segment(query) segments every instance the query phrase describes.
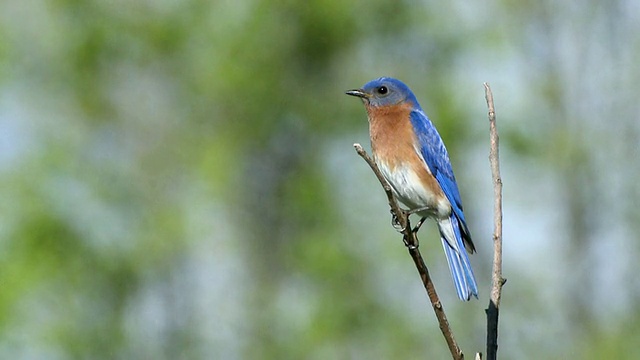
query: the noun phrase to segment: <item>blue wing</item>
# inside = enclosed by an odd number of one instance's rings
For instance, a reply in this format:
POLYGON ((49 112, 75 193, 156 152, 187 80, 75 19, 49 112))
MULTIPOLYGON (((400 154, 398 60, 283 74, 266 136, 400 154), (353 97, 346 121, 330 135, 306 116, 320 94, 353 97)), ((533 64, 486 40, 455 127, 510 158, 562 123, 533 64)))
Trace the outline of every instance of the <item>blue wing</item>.
POLYGON ((471 252, 475 251, 465 219, 460 194, 446 148, 438 132, 426 115, 422 110, 413 110, 410 114, 410 119, 418 139, 421 153, 428 167, 438 182, 448 200, 451 203, 453 212, 459 221, 460 228, 462 237, 468 245, 471 252))

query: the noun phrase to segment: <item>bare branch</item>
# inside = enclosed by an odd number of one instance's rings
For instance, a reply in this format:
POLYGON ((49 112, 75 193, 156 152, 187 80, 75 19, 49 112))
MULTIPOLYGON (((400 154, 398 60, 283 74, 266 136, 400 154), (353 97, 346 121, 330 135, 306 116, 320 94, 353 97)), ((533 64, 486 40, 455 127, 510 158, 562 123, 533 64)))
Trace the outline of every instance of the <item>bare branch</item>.
POLYGON ((416 233, 412 230, 409 219, 409 215, 400 208, 394 196, 390 186, 371 157, 366 152, 361 145, 356 143, 354 147, 357 153, 366 161, 373 171, 385 191, 391 211, 397 220, 403 235, 403 240, 415 264, 423 283, 439 324, 440 329, 446 341, 452 356, 453 360, 462 360, 464 356, 457 343, 449 325, 446 315, 428 271, 420 252, 418 248, 419 244, 416 233))
POLYGON ((502 276, 502 180, 500 175, 499 156, 499 138, 496 123, 495 111, 492 92, 489 84, 484 82, 485 93, 488 109, 488 114, 490 129, 490 151, 489 158, 492 175, 494 190, 494 230, 493 237, 494 251, 492 275, 492 283, 489 306, 486 310, 487 318, 487 360, 493 360, 497 359, 498 340, 498 327, 499 309, 503 284, 507 281, 502 276))

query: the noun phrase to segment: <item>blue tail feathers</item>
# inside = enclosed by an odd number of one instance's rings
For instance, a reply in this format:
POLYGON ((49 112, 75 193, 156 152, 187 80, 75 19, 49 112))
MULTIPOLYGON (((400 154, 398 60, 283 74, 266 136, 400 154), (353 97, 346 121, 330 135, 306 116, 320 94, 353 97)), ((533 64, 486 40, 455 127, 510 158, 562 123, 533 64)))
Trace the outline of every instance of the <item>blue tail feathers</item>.
POLYGON ((456 216, 452 214, 449 220, 445 223, 439 223, 441 238, 443 246, 456 289, 459 298, 464 301, 470 300, 471 295, 478 297, 478 293, 477 284, 475 279, 468 255, 465 249, 460 228, 460 224, 456 216), (450 235, 454 235, 455 239, 451 239, 450 235))

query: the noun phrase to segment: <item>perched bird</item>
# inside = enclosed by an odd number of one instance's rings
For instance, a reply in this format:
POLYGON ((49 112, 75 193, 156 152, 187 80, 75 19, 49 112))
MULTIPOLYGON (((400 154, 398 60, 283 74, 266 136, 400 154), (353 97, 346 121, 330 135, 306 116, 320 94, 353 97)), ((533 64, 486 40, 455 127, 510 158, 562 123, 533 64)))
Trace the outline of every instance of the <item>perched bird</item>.
POLYGON ((407 206, 410 213, 414 212, 422 217, 420 224, 428 217, 436 220, 445 252, 458 296, 462 300, 469 300, 471 295, 478 296, 477 285, 466 250, 472 254, 475 250, 465 219, 460 195, 446 148, 438 132, 426 115, 409 87, 397 79, 384 77, 366 83, 361 89, 348 90, 346 94, 361 98, 365 106, 368 116, 371 144, 374 159, 399 201, 407 206))

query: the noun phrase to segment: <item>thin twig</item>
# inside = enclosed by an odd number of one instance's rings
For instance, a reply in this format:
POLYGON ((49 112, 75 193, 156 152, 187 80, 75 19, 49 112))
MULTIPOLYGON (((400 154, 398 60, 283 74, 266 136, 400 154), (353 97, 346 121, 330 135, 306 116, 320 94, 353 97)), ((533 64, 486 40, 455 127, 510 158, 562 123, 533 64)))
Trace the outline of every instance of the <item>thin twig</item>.
POLYGON ((502 276, 502 180, 500 175, 499 156, 499 138, 496 123, 495 111, 492 92, 489 83, 484 83, 490 129, 490 151, 489 158, 492 175, 494 190, 494 230, 493 237, 494 251, 492 275, 492 283, 489 306, 486 310, 487 318, 487 360, 493 360, 497 359, 498 340, 498 323, 500 302, 501 298, 502 288, 506 281, 502 276))
POLYGON ((361 145, 356 143, 354 147, 357 153, 366 161, 373 171, 381 184, 386 193, 389 205, 402 230, 403 240, 415 264, 423 283, 439 324, 440 329, 446 341, 452 356, 453 360, 462 360, 464 356, 458 345, 452 332, 442 305, 421 254, 418 248, 419 244, 416 233, 412 229, 409 220, 409 216, 399 206, 392 191, 390 186, 371 157, 366 152, 361 145))

